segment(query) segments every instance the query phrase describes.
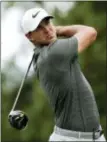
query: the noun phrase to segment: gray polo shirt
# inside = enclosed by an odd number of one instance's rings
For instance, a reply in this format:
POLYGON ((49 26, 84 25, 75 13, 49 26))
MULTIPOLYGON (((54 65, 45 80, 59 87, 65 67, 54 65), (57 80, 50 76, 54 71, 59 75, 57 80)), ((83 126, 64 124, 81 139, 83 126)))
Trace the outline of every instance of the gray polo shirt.
POLYGON ((78 54, 77 50, 78 46, 78 42, 75 36, 73 36, 73 37, 65 39, 59 39, 52 44, 48 46, 44 46, 41 50, 40 48, 40 54, 38 58, 37 63, 39 78, 40 82, 46 93, 49 99, 49 101, 53 109, 55 116, 55 124, 59 127, 66 129, 77 131, 85 131, 89 132, 98 127, 100 123, 99 119, 99 115, 94 96, 92 89, 82 72, 78 61, 78 54))

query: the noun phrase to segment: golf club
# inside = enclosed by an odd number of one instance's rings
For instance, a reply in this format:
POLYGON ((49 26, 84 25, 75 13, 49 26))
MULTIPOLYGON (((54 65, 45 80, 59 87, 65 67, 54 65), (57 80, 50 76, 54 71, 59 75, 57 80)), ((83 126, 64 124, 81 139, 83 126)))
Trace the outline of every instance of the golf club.
POLYGON ((15 110, 15 107, 18 101, 18 99, 20 95, 22 88, 27 77, 29 71, 32 63, 34 59, 35 55, 35 53, 34 53, 31 60, 26 73, 22 81, 18 92, 14 103, 12 108, 8 116, 8 120, 9 120, 11 126, 19 130, 21 130, 25 128, 27 124, 28 120, 28 117, 27 116, 23 111, 19 110, 15 110))

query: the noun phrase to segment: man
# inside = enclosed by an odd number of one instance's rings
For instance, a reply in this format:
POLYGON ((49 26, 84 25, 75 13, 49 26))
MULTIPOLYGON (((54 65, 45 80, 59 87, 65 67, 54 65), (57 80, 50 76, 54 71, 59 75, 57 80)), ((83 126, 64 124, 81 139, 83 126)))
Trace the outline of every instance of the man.
POLYGON ((99 115, 94 96, 92 89, 88 82, 81 71, 78 61, 78 53, 80 53, 90 45, 96 40, 97 32, 93 27, 86 26, 82 25, 60 26, 54 26, 51 20, 53 17, 47 13, 44 9, 40 8, 33 8, 28 10, 23 17, 22 22, 22 27, 25 35, 35 46, 34 52, 39 55, 35 58, 34 63, 34 68, 37 73, 38 78, 42 86, 47 93, 50 102, 55 115, 55 125, 53 133, 50 137, 49 141, 77 141, 75 140, 82 141, 105 141, 104 135, 102 135, 102 130, 100 124, 99 115), (62 38, 58 38, 59 37, 64 37, 62 38))

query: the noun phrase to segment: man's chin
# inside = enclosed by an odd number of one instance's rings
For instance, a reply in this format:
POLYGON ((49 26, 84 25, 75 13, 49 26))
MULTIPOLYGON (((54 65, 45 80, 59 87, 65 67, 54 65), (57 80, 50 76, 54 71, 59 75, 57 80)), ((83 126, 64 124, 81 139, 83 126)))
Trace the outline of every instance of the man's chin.
POLYGON ((37 43, 41 45, 43 46, 43 45, 46 46, 47 46, 57 40, 56 36, 55 38, 53 38, 49 40, 42 42, 37 43))
POLYGON ((56 41, 58 39, 55 37, 51 39, 50 38, 50 43, 56 41))
POLYGON ((43 44, 48 45, 54 42, 56 39, 52 39, 48 41, 43 43, 43 44))

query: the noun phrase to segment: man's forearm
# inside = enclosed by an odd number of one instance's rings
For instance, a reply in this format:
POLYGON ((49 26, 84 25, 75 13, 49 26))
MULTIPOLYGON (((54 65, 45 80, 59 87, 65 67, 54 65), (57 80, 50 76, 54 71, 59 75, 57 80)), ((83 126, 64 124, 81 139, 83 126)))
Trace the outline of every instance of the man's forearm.
POLYGON ((72 25, 70 26, 56 26, 56 32, 58 36, 64 36, 69 37, 75 35, 76 33, 89 29, 87 30, 92 29, 92 27, 81 25, 72 25))

